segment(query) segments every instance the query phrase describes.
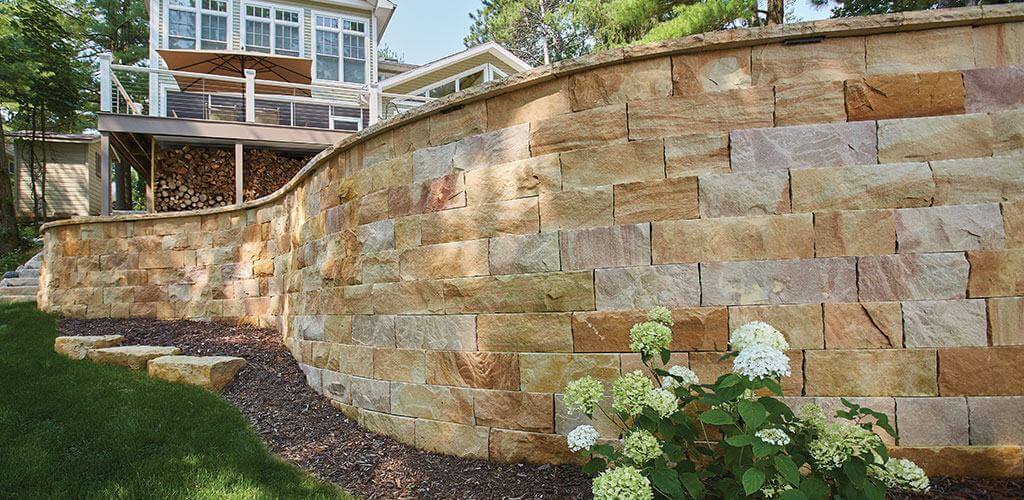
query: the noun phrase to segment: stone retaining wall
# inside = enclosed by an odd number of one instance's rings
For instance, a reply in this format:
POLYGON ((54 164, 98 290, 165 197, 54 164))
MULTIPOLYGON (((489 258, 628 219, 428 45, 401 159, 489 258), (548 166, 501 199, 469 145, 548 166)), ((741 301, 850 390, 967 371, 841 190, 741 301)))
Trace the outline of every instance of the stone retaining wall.
MULTIPOLYGON (((396 122, 382 124, 321 154, 280 192, 237 209, 178 215, 79 220, 48 225, 40 303, 48 311, 79 317, 144 317, 238 320, 279 328, 314 387, 363 425, 424 449, 495 460, 569 461, 563 435, 581 421, 566 416, 559 394, 567 381, 587 373, 606 380, 639 366, 638 356, 628 352, 628 329, 650 305, 668 305, 676 317, 673 363, 688 365, 707 381, 729 368, 719 361, 731 328, 756 318, 776 325, 790 337, 794 375, 783 386, 793 404, 812 399, 831 407, 844 395, 889 413, 901 433, 900 452, 922 461, 933 473, 1024 474, 1024 22, 1024 6, 1007 5, 841 20, 727 32, 608 52, 538 70, 430 105, 396 122)), ((594 424, 609 438, 615 428, 600 420, 594 424)))

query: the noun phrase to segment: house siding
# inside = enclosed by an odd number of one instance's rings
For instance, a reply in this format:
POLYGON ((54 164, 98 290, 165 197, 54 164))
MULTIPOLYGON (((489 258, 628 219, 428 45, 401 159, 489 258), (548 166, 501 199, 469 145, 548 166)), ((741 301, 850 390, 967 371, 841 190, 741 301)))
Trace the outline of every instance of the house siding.
MULTIPOLYGON (((94 181, 95 166, 94 161, 88 158, 88 151, 98 151, 98 143, 54 143, 47 144, 47 160, 46 189, 47 217, 81 216, 99 213, 100 182, 98 178, 94 181), (94 203, 94 190, 97 197, 94 203)), ((16 145, 18 160, 16 169, 17 177, 17 192, 16 209, 18 217, 33 217, 33 202, 31 180, 28 163, 29 153, 27 145, 21 141, 16 145)), ((40 146, 37 154, 42 154, 40 146)))

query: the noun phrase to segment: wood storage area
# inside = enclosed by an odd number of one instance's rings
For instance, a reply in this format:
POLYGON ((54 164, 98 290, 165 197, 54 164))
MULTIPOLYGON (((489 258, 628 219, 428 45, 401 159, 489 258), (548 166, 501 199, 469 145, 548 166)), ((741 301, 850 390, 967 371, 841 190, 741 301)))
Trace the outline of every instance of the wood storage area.
POLYGON ((289 181, 308 161, 313 155, 305 152, 277 151, 262 149, 247 149, 243 152, 244 164, 243 187, 245 200, 252 200, 272 193, 289 181))

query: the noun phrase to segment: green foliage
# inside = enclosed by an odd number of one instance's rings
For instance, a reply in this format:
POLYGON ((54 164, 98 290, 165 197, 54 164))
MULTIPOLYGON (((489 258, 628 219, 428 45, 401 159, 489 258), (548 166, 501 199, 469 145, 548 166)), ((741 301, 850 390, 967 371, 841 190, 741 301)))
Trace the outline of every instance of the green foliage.
POLYGON ((526 61, 534 65, 544 64, 546 57, 551 62, 576 57, 588 53, 592 46, 592 39, 586 27, 575 18, 574 0, 484 0, 482 8, 469 15, 472 21, 469 34, 463 40, 467 48, 490 41, 496 41, 526 61))
POLYGON ((383 60, 390 60, 398 62, 405 62, 404 54, 399 53, 393 49, 386 45, 382 45, 378 47, 377 52, 378 59, 383 60))
POLYGON ((242 414, 216 394, 197 388, 149 379, 142 373, 60 357, 52 351, 57 327, 55 317, 37 311, 33 305, 0 305, 0 417, 0 491, 11 498, 354 498, 274 457, 251 429, 242 414))

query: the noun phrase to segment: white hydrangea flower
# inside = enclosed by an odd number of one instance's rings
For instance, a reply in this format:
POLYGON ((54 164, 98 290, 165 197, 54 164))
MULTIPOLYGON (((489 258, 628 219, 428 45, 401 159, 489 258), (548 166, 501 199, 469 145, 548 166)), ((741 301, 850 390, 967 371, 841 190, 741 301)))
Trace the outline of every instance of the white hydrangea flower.
POLYGON ((755 321, 744 324, 732 332, 730 336, 730 345, 733 351, 741 351, 753 345, 766 345, 778 350, 785 350, 789 349, 789 345, 783 334, 769 324, 759 321, 755 321))
POLYGON ((837 421, 829 423, 818 429, 818 436, 808 444, 808 451, 817 466, 825 470, 833 470, 841 468, 850 458, 855 456, 862 457, 874 452, 874 448, 881 445, 881 440, 876 434, 859 426, 842 421, 837 421))
POLYGON ((677 365, 674 365, 668 369, 669 375, 662 380, 662 389, 671 390, 681 386, 686 387, 700 384, 698 376, 689 368, 677 365))
POLYGON ((661 417, 667 417, 674 413, 678 410, 678 398, 671 392, 664 389, 655 389, 649 396, 648 406, 654 409, 661 417))
POLYGON ((639 352, 651 356, 657 356, 663 349, 667 349, 672 337, 672 333, 670 328, 664 324, 653 321, 634 324, 630 331, 630 349, 634 352, 639 352))
POLYGON ((782 429, 774 428, 770 428, 757 431, 754 436, 766 443, 778 446, 786 446, 791 442, 790 437, 782 429))
POLYGON ((580 413, 588 415, 592 414, 593 410, 604 396, 604 387, 601 382, 588 375, 569 383, 565 388, 563 400, 567 410, 567 413, 571 415, 580 413))
POLYGON ((922 469, 909 459, 890 459, 884 466, 872 465, 868 471, 883 482, 887 488, 907 490, 919 493, 926 493, 930 488, 929 479, 922 469))
POLYGON ((580 425, 568 433, 567 438, 567 443, 570 450, 576 452, 586 450, 590 450, 594 445, 599 437, 599 435, 595 428, 589 425, 580 425))
POLYGON ((651 394, 654 388, 652 383, 639 369, 622 376, 613 382, 613 408, 627 415, 634 416, 640 414, 647 405, 651 398, 651 394))
POLYGON ((656 306, 649 310, 647 316, 650 321, 657 322, 669 326, 673 326, 674 324, 670 310, 662 306, 656 306))
POLYGON ((637 464, 642 464, 657 458, 663 454, 662 449, 658 440, 653 434, 646 430, 638 428, 625 437, 624 443, 623 454, 632 460, 637 464))
POLYGON ((606 470, 593 480, 592 491, 595 500, 653 500, 653 493, 649 479, 645 477, 634 467, 627 466, 606 470))
POLYGON ((754 344, 745 348, 734 358, 732 371, 752 380, 766 378, 773 378, 791 375, 790 360, 786 354, 779 350, 765 344, 754 344))

